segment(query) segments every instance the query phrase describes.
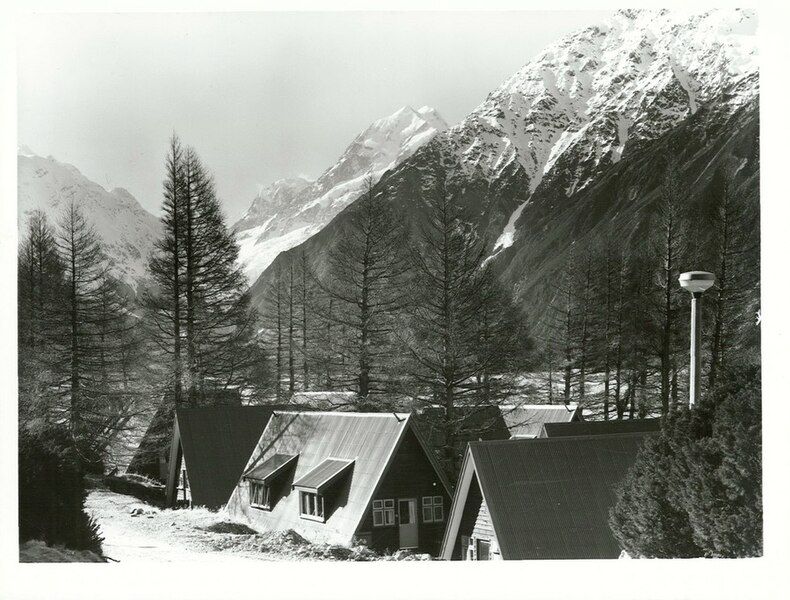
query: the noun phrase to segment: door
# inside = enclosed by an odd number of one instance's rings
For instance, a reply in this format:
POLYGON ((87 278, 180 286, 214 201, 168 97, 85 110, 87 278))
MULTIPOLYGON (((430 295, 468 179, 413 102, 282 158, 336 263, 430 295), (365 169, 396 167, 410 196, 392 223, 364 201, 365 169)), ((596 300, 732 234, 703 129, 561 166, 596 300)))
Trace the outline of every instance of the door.
POLYGON ((477 560, 480 561, 486 560, 490 560, 490 541, 481 539, 478 539, 476 543, 477 545, 477 560))
POLYGON ((399 525, 399 542, 400 548, 418 548, 418 542, 417 499, 399 499, 398 503, 399 525))

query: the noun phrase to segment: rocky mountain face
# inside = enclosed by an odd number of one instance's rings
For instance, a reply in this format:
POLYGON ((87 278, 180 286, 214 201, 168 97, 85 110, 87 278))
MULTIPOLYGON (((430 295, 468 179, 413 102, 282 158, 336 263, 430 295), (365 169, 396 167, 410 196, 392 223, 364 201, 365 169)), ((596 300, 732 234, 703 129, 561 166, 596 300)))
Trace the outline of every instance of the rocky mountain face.
MULTIPOLYGON (((376 191, 388 195, 405 222, 415 222, 421 215, 420 195, 426 174, 441 174, 456 201, 464 206, 489 246, 494 267, 522 298, 542 304, 544 284, 573 241, 594 234, 610 220, 622 220, 624 236, 633 236, 649 219, 670 143, 673 152, 682 157, 681 176, 693 191, 703 193, 713 168, 732 154, 751 161, 745 185, 755 192, 759 165, 751 149, 757 135, 758 77, 754 13, 738 10, 715 10, 694 13, 660 10, 621 10, 604 24, 579 31, 551 45, 501 85, 458 125, 440 134, 381 178, 376 191)), ((345 216, 354 209, 353 205, 304 244, 305 251, 317 262, 340 233, 345 216)), ((259 297, 268 276, 265 272, 253 291, 259 297)), ((277 259, 287 262, 292 251, 277 259)))
POLYGON ((108 256, 113 264, 112 273, 124 282, 136 286, 144 280, 148 261, 156 240, 160 234, 160 223, 158 218, 146 211, 129 192, 121 188, 116 188, 110 191, 87 178, 74 166, 60 162, 51 157, 44 158, 35 154, 23 145, 18 148, 18 223, 21 235, 25 228, 27 219, 32 211, 39 210, 46 214, 52 225, 57 225, 64 208, 73 200, 82 209, 102 240, 108 256))
POLYGON ((299 178, 278 180, 260 192, 246 213, 234 226, 240 246, 240 259, 251 282, 282 252, 300 244, 327 225, 333 218, 361 194, 368 176, 376 183, 382 175, 413 155, 415 151, 446 129, 447 125, 434 109, 425 107, 415 110, 410 107, 404 107, 393 114, 374 122, 354 139, 334 165, 314 181, 299 178))

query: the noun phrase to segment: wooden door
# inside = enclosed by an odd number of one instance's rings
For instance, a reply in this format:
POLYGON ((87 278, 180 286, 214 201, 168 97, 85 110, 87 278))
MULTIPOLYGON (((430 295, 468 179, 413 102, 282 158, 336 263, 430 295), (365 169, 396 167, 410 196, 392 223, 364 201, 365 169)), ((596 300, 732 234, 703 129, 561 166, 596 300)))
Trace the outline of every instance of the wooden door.
POLYGON ((490 541, 486 540, 478 539, 476 543, 477 546, 476 551, 478 561, 486 560, 490 560, 490 541))
POLYGON ((417 504, 417 499, 398 499, 399 528, 399 542, 400 548, 418 548, 418 527, 417 504))

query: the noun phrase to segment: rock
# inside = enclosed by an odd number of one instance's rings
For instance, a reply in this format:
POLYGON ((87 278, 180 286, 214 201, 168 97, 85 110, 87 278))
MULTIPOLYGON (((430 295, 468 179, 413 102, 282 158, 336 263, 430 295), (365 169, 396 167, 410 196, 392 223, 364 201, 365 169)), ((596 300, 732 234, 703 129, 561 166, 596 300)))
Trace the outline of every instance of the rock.
POLYGON ((343 546, 335 545, 328 547, 327 552, 328 556, 334 559, 339 560, 348 560, 352 553, 352 550, 343 546))

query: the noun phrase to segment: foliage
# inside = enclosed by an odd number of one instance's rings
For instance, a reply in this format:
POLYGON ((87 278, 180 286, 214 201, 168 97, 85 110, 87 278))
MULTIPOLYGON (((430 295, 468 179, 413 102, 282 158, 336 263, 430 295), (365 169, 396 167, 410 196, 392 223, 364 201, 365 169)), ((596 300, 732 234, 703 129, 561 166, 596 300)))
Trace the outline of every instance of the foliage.
POLYGON ((366 192, 355 203, 353 213, 339 240, 330 252, 327 276, 321 282, 322 291, 333 301, 332 322, 336 332, 343 332, 332 341, 340 362, 335 368, 334 380, 343 387, 354 389, 362 399, 393 391, 398 359, 395 334, 397 316, 403 309, 406 299, 406 273, 409 265, 406 260, 404 232, 395 218, 385 192, 375 194, 372 180, 368 178, 366 192))
POLYGON ((54 326, 61 305, 59 301, 64 291, 64 267, 59 257, 55 243, 55 232, 42 212, 33 212, 28 221, 26 234, 20 243, 18 258, 18 356, 19 392, 19 417, 22 424, 36 419, 51 422, 58 418, 56 395, 58 376, 56 369, 57 355, 54 326))
POLYGON ((38 430, 22 428, 19 435, 19 541, 42 540, 50 545, 61 544, 76 550, 88 550, 101 554, 101 538, 97 523, 83 511, 86 497, 85 473, 82 466, 82 457, 67 428, 63 426, 46 426, 38 430))
POLYGON ((630 555, 648 557, 733 557, 756 556, 762 554, 761 417, 759 368, 748 365, 732 372, 694 409, 682 409, 666 418, 659 434, 647 440, 625 480, 620 484, 617 503, 610 512, 610 525, 616 538, 630 555))
POLYGON ((440 406, 438 427, 443 437, 442 457, 448 473, 455 475, 459 453, 457 442, 469 415, 502 403, 517 390, 510 375, 521 371, 531 347, 525 316, 485 263, 486 247, 446 184, 443 174, 439 173, 425 183, 423 196, 427 211, 420 237, 412 251, 412 268, 411 297, 405 313, 402 342, 407 348, 406 368, 409 380, 413 383, 412 394, 420 403, 440 406), (465 410, 457 411, 458 406, 464 406, 465 410))
POLYGON ((127 427, 143 387, 140 380, 142 358, 138 322, 121 284, 109 274, 110 264, 103 253, 101 241, 77 204, 72 202, 65 207, 57 229, 52 228, 42 213, 35 213, 29 218, 27 234, 20 244, 18 261, 19 285, 19 405, 20 425, 68 422, 77 446, 82 454, 85 467, 101 468, 102 457, 112 440, 127 427))
POLYGON ((255 338, 256 315, 250 304, 246 280, 238 263, 238 248, 233 235, 226 225, 211 177, 192 148, 183 148, 177 137, 173 136, 167 158, 162 220, 163 232, 149 265, 149 272, 155 284, 145 298, 150 324, 149 338, 157 356, 161 357, 163 383, 176 403, 187 402, 194 404, 208 402, 215 391, 244 388, 267 376, 261 368, 264 358, 255 338))

